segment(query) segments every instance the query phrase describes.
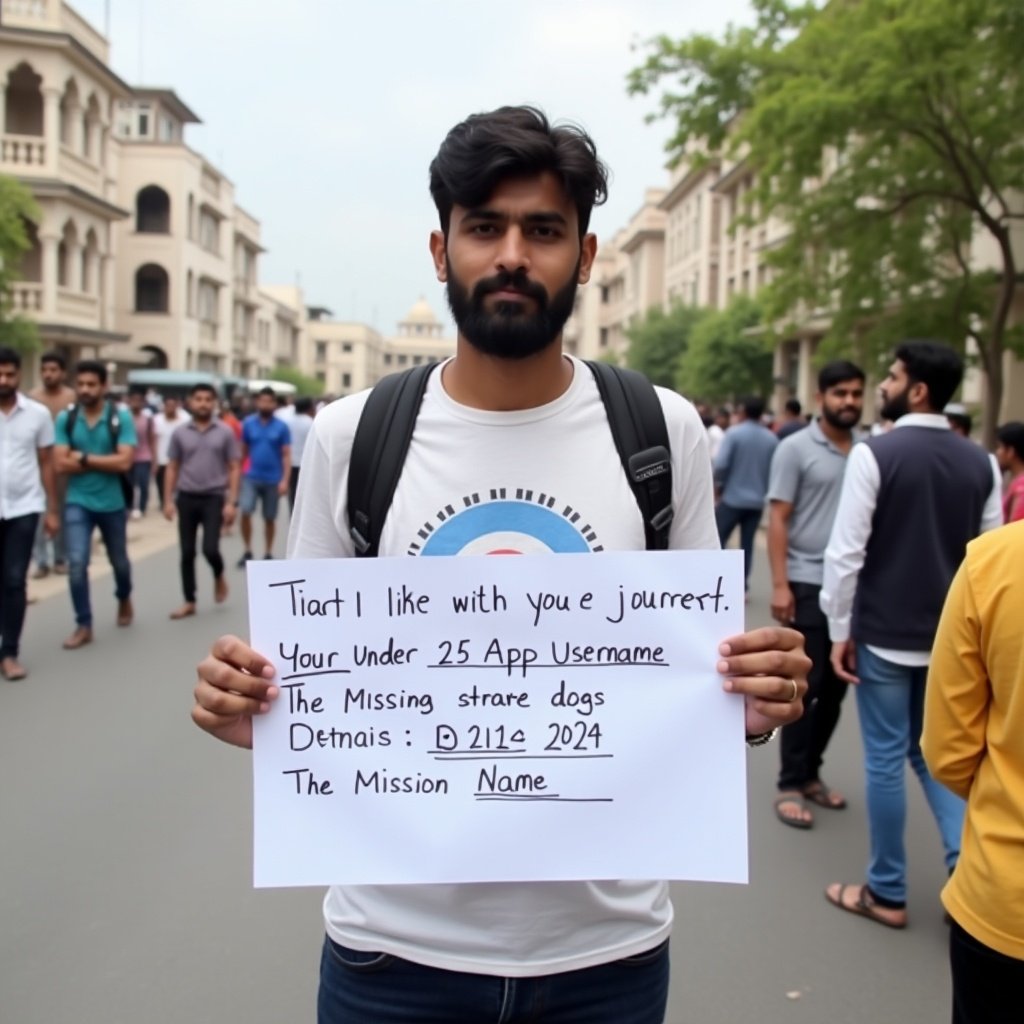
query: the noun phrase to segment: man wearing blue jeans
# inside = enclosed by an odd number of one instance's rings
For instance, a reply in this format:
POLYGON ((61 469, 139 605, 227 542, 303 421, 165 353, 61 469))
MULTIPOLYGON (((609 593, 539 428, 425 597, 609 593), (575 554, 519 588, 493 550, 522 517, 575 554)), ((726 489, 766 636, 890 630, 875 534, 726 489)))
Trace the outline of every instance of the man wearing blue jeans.
POLYGON ((829 621, 833 667, 839 677, 855 685, 865 759, 870 855, 865 884, 830 884, 825 895, 837 907, 893 928, 906 927, 905 768, 907 760, 917 775, 939 829, 947 868, 952 871, 959 854, 964 802, 930 777, 920 749, 924 694, 930 652, 947 591, 971 538, 1001 524, 1000 481, 985 451, 952 431, 942 411, 962 382, 963 361, 951 348, 935 342, 910 340, 899 346, 882 389, 881 417, 895 422, 894 430, 855 446, 849 457, 834 525, 826 552, 820 604, 829 621))
POLYGON ((261 504, 264 523, 265 547, 265 559, 272 558, 279 499, 287 493, 291 470, 291 437, 287 424, 275 415, 277 404, 275 392, 269 387, 263 387, 256 399, 256 412, 245 419, 242 430, 241 458, 243 465, 249 462, 242 479, 240 506, 240 520, 244 551, 238 563, 240 569, 252 556, 252 519, 257 503, 261 504))
POLYGON ((77 364, 75 382, 77 406, 60 414, 55 425, 55 458, 58 470, 69 477, 64 515, 66 544, 69 564, 69 587, 76 618, 76 629, 62 644, 68 651, 83 647, 94 639, 88 575, 93 529, 99 529, 114 575, 118 626, 129 626, 133 619, 131 568, 127 553, 126 532, 127 510, 121 477, 131 469, 136 436, 131 416, 119 412, 106 398, 107 368, 101 361, 85 360, 77 364))
POLYGON ((725 546, 735 530, 739 526, 741 546, 744 553, 745 581, 749 584, 756 533, 762 517, 769 484, 771 462, 779 440, 760 421, 764 411, 764 400, 752 395, 741 402, 739 423, 727 430, 714 461, 715 482, 720 494, 716 510, 716 518, 721 545, 725 546))

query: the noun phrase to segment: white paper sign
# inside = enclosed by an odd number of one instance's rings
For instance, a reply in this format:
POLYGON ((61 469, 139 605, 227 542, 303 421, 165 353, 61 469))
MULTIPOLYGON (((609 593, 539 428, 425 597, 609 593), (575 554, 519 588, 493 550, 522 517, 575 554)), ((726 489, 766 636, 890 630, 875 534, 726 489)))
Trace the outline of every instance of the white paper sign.
POLYGON ((250 562, 248 567, 251 643, 275 664, 282 692, 271 712, 256 719, 254 742, 254 873, 256 886, 658 878, 747 881, 745 753, 742 698, 724 693, 716 666, 720 641, 743 630, 744 590, 741 552, 727 551, 509 557, 401 558, 250 562))

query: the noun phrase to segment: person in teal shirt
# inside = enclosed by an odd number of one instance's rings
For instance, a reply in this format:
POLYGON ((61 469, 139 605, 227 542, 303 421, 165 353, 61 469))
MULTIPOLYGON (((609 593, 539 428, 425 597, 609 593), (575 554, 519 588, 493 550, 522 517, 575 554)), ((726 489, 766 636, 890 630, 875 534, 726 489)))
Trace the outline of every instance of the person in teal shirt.
POLYGON ((69 573, 69 588, 76 619, 76 630, 62 643, 65 649, 74 650, 92 642, 93 634, 88 572, 93 531, 98 527, 114 574, 118 626, 129 626, 133 619, 131 566, 127 554, 126 528, 127 511, 121 476, 131 470, 136 435, 131 415, 120 411, 107 397, 107 369, 101 361, 83 360, 76 367, 75 387, 78 404, 58 415, 55 424, 55 458, 58 471, 67 474, 69 480, 64 514, 69 573))

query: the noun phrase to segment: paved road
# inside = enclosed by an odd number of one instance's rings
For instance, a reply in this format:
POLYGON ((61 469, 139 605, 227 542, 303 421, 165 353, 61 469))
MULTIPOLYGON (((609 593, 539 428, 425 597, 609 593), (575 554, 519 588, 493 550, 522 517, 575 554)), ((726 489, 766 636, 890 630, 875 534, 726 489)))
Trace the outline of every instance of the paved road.
MULTIPOLYGON (((205 738, 188 720, 193 665, 214 635, 245 630, 242 576, 232 569, 236 589, 228 606, 213 608, 204 576, 200 617, 175 624, 165 617, 179 598, 174 550, 153 553, 136 565, 138 622, 129 630, 116 630, 109 577, 94 584, 98 636, 94 646, 72 654, 58 649, 72 622, 67 596, 58 592, 31 607, 22 653, 33 674, 24 684, 0 683, 0 1020, 4 1024, 243 1024, 289 1024, 313 1020, 320 928, 318 891, 254 891, 251 887, 251 783, 248 756, 205 738)), ((917 789, 911 786, 912 927, 900 934, 842 914, 827 905, 821 891, 828 881, 859 879, 866 847, 855 711, 850 700, 828 764, 828 781, 851 796, 850 810, 819 813, 816 829, 805 834, 776 823, 770 808, 777 754, 773 747, 749 752, 751 882, 750 886, 675 885, 678 921, 673 943, 673 985, 668 1024, 890 1024, 932 1024, 949 1019, 944 929, 937 897, 943 875, 938 838, 917 789)), ((752 625, 767 622, 767 585, 761 551, 749 616, 752 625)))

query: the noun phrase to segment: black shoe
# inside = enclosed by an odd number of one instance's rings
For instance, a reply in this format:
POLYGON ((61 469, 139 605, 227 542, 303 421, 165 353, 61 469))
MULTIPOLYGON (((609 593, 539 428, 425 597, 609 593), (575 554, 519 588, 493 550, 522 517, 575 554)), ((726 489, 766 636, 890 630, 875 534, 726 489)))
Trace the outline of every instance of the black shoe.
POLYGON ((252 551, 245 551, 235 566, 240 569, 245 567, 247 561, 252 560, 253 556, 252 551))
POLYGON ((264 560, 273 560, 274 556, 270 553, 266 553, 264 557, 264 560))

